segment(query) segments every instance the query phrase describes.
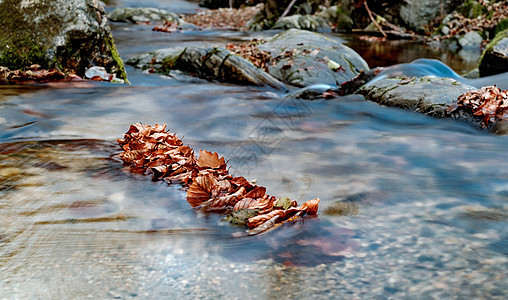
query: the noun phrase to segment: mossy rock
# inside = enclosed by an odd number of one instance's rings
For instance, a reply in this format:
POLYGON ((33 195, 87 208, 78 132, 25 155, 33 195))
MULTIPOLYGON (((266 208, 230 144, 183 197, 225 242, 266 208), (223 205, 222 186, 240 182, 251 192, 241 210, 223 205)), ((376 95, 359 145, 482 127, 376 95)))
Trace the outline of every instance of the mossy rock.
POLYGON ((15 69, 21 69, 36 63, 45 68, 58 68, 64 71, 72 71, 83 77, 86 68, 93 66, 102 66, 119 78, 126 79, 126 75, 123 63, 116 49, 102 3, 95 0, 49 0, 45 1, 29 0, 24 1, 12 0, 0 0, 0 65, 15 69))
POLYGON ((498 33, 495 37, 486 47, 479 62, 479 73, 481 77, 503 73, 508 71, 508 29, 506 29, 498 33))
POLYGON ((494 33, 497 35, 499 33, 505 30, 506 29, 508 29, 508 18, 506 18, 502 20, 496 25, 494 33))
POLYGON ((487 12, 487 8, 479 3, 479 2, 472 0, 468 0, 470 1, 467 1, 461 5, 456 9, 459 13, 468 18, 473 19, 483 15, 487 12))
POLYGON ((193 47, 187 47, 183 48, 174 48, 162 49, 133 57, 128 60, 127 64, 143 69, 153 68, 154 71, 172 76, 177 71, 211 81, 239 84, 245 85, 268 86, 281 91, 287 91, 286 86, 269 74, 258 68, 249 61, 234 54, 230 51, 220 47, 203 48, 193 47))

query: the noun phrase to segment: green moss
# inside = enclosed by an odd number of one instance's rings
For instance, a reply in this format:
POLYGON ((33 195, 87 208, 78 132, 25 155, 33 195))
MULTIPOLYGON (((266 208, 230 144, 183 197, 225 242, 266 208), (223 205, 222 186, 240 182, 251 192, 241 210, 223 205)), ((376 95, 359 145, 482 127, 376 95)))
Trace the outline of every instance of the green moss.
POLYGON ((117 72, 115 73, 117 77, 118 78, 122 79, 126 82, 124 83, 130 84, 130 83, 127 78, 127 75, 123 61, 120 56, 116 48, 112 34, 110 33, 106 39, 105 38, 105 42, 107 46, 110 50, 114 65, 111 68, 110 72, 117 72))
POLYGON ((486 13, 487 12, 487 8, 476 1, 472 0, 469 0, 457 8, 457 11, 466 17, 473 19, 486 13))
POLYGON ((495 32, 496 36, 499 32, 501 32, 506 29, 508 29, 508 18, 505 18, 498 23, 495 28, 495 32))
POLYGON ((480 77, 482 77, 481 70, 483 69, 479 66, 481 66, 486 53, 491 52, 494 46, 495 45, 502 39, 508 37, 508 29, 506 29, 502 31, 496 34, 496 35, 492 41, 488 43, 479 60, 478 67, 480 70, 480 77))
POLYGON ((47 49, 45 45, 48 41, 48 37, 56 30, 60 30, 60 22, 52 22, 50 26, 40 26, 31 20, 37 17, 36 12, 40 13, 48 10, 49 8, 47 1, 40 1, 33 4, 32 14, 22 9, 19 0, 4 0, 0 2, 0 65, 18 69, 26 67, 32 64, 38 64, 45 68, 52 67, 55 65, 55 61, 49 57, 47 49))
POLYGON ((178 62, 183 54, 186 52, 187 48, 185 48, 181 51, 174 54, 176 55, 169 55, 165 57, 164 58, 160 67, 157 71, 164 73, 168 73, 171 71, 169 70, 177 69, 178 62))
POLYGON ((4 50, 0 54, 0 66, 4 66, 9 68, 16 69, 22 68, 34 64, 38 64, 45 68, 47 68, 50 64, 50 60, 46 56, 46 49, 41 45, 36 44, 30 38, 26 38, 24 43, 18 44, 10 43, 7 41, 0 43, 0 48, 4 50))

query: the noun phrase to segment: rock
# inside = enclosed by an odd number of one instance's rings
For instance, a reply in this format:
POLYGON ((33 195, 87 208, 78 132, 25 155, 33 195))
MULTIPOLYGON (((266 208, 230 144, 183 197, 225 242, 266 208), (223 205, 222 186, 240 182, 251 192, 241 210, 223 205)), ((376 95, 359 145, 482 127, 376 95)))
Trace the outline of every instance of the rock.
POLYGON ((244 5, 247 5, 252 6, 262 2, 261 0, 232 0, 234 1, 228 0, 200 0, 199 2, 199 6, 204 7, 211 9, 225 8, 229 8, 231 6, 234 8, 239 8, 244 5))
POLYGON ((135 23, 140 22, 163 21, 170 21, 175 23, 180 24, 180 18, 175 14, 162 9, 154 8, 141 8, 126 7, 122 8, 118 8, 114 10, 108 14, 108 20, 116 22, 128 22, 135 23))
POLYGON ((219 47, 207 48, 188 47, 184 48, 175 48, 163 49, 134 57, 128 60, 127 63, 136 67, 144 69, 152 68, 158 72, 170 75, 175 70, 183 71, 188 74, 195 74, 195 76, 209 80, 223 82, 249 85, 268 86, 281 91, 287 91, 286 86, 265 72, 255 67, 252 63, 241 57, 235 55, 228 50, 219 47))
POLYGON ((179 70, 209 80, 241 84, 262 85, 267 85, 279 90, 287 90, 283 83, 298 87, 304 87, 316 84, 323 84, 336 87, 342 83, 351 79, 361 72, 369 69, 367 63, 354 51, 337 40, 329 38, 320 34, 302 30, 292 29, 275 36, 263 44, 258 45, 259 50, 270 53, 273 61, 268 67, 268 72, 257 68, 249 61, 221 47, 207 48, 199 48, 195 47, 164 49, 130 58, 127 63, 143 69, 152 68, 156 71, 168 74, 175 70, 179 70))
POLYGON ((347 9, 342 6, 335 5, 335 6, 326 7, 322 6, 320 11, 315 14, 316 16, 321 17, 328 21, 330 23, 334 25, 334 30, 338 32, 348 32, 352 30, 354 23, 353 19, 351 18, 351 14, 348 9, 347 9))
POLYGON ((415 29, 419 31, 424 31, 424 26, 429 24, 441 15, 449 13, 454 10, 461 1, 455 0, 409 0, 400 9, 400 16, 410 29, 415 29))
POLYGON ((350 48, 344 45, 339 41, 317 33, 301 30, 291 29, 273 37, 265 43, 258 45, 259 49, 270 53, 275 59, 276 63, 268 67, 268 73, 281 81, 293 86, 302 87, 309 86, 315 84, 339 85, 344 82, 349 81, 361 72, 369 69, 367 64, 360 55, 350 48))
POLYGON ((486 47, 479 62, 479 72, 481 77, 503 73, 508 71, 508 29, 507 29, 495 35, 495 37, 486 47))
POLYGON ((450 32, 450 28, 447 26, 443 26, 441 29, 441 33, 444 35, 448 35, 450 32))
POLYGON ((467 48, 471 49, 476 48, 480 48, 481 44, 482 44, 483 40, 482 36, 477 32, 473 31, 466 33, 463 37, 459 39, 459 43, 463 49, 467 49, 467 48))
POLYGON ((367 84, 360 89, 359 93, 364 95, 367 99, 383 105, 402 108, 438 117, 443 117, 447 116, 446 111, 449 105, 456 103, 458 96, 468 91, 475 89, 474 87, 459 82, 450 78, 438 78, 431 76, 419 77, 384 78, 367 84))
POLYGON ((51 0, 43 1, 27 0, 23 1, 15 0, 0 0, 0 65, 12 68, 23 68, 36 63, 43 68, 56 68, 76 72, 80 77, 84 75, 86 68, 93 66, 101 66, 106 68, 109 73, 114 73, 118 78, 127 79, 123 63, 116 49, 103 6, 102 2, 95 0, 51 0))
MULTIPOLYGON (((291 16, 296 14, 305 15, 311 15, 318 11, 318 8, 322 5, 329 5, 329 1, 325 0, 316 0, 312 1, 306 0, 263 0, 263 7, 249 23, 249 29, 254 30, 258 30, 271 29, 285 12, 287 8, 291 6, 286 16, 291 16)), ((290 28, 296 28, 295 26, 290 28)))
POLYGON ((319 32, 331 32, 331 29, 327 21, 323 18, 310 15, 301 15, 297 14, 287 17, 281 18, 277 21, 273 27, 273 29, 281 29, 285 30, 294 28, 295 29, 300 29, 319 32))
POLYGON ((457 8, 457 11, 461 14, 467 18, 472 19, 476 18, 486 13, 487 11, 487 7, 474 0, 468 0, 457 8))

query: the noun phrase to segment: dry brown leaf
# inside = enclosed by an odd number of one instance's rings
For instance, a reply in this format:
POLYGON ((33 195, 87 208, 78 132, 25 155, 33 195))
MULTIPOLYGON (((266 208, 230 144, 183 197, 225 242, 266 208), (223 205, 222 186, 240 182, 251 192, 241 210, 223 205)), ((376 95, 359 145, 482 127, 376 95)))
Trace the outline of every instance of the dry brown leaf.
POLYGON ((245 195, 245 198, 254 198, 252 199, 262 198, 264 195, 265 197, 266 189, 267 188, 260 186, 255 186, 255 188, 245 195))
POLYGON ((318 207, 320 200, 319 198, 315 198, 317 199, 309 200, 307 201, 297 208, 298 210, 306 212, 308 214, 312 215, 317 214, 318 208, 318 207))
POLYGON ((213 186, 217 183, 217 181, 212 174, 205 174, 194 179, 187 192, 187 200, 192 207, 195 207, 200 205, 204 202, 210 199, 213 186))
POLYGON ((275 200, 276 200, 274 196, 265 195, 264 197, 255 199, 251 198, 244 198, 237 202, 232 210, 235 211, 248 208, 249 209, 259 209, 264 210, 272 207, 275 200))
POLYGON ((225 165, 226 164, 224 158, 224 157, 219 158, 217 152, 212 153, 212 152, 204 150, 200 150, 199 153, 199 157, 196 163, 199 167, 204 168, 211 168, 216 169, 221 167, 225 165))

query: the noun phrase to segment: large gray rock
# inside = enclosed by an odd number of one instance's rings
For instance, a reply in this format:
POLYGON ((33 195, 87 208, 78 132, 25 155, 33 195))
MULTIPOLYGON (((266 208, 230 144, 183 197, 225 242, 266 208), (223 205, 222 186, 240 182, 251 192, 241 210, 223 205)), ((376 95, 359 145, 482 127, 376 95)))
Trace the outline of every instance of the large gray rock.
POLYGON ((479 72, 481 77, 486 76, 498 74, 505 72, 508 72, 508 28, 496 35, 494 39, 488 44, 480 60, 479 65, 479 72))
POLYGON ((263 86, 269 86, 275 89, 283 91, 287 90, 286 86, 279 81, 263 71, 254 66, 251 62, 234 54, 228 50, 219 47, 207 48, 185 47, 187 48, 175 48, 163 49, 133 57, 126 62, 136 67, 144 69, 153 68, 154 71, 172 76, 176 72, 183 72, 187 74, 192 74, 196 76, 207 80, 239 84, 263 86))
POLYGON ((181 22, 179 17, 175 14, 162 9, 154 8, 143 8, 125 7, 123 8, 118 8, 114 10, 108 14, 108 19, 115 22, 128 22, 135 23, 140 22, 163 21, 169 21, 174 22, 178 24, 181 22))
POLYGON ((258 49, 271 53, 271 56, 275 58, 275 64, 268 67, 268 72, 273 76, 281 81, 293 86, 302 87, 308 86, 316 84, 339 85, 352 79, 361 72, 369 69, 367 64, 360 55, 350 48, 344 45, 339 41, 317 33, 302 30, 292 29, 275 36, 263 44, 258 45, 258 49))
POLYGON ((400 8, 400 15, 404 22, 412 29, 423 30, 424 26, 429 24, 441 15, 445 14, 445 15, 454 10, 462 1, 456 0, 409 0, 400 8))
POLYGON ((456 103, 458 97, 468 91, 475 89, 473 86, 467 85, 450 78, 439 78, 431 76, 425 76, 423 77, 413 77, 383 78, 369 83, 362 87, 358 92, 364 95, 367 99, 386 106, 397 107, 406 109, 438 117, 443 117, 447 116, 446 110, 452 104, 456 103))
POLYGON ((45 68, 57 68, 74 71, 79 75, 83 76, 86 68, 96 65, 104 67, 119 78, 126 79, 126 75, 122 61, 117 52, 104 10, 102 2, 95 0, 47 0, 43 1, 35 0, 0 0, 0 65, 12 68, 21 68, 34 64, 38 64, 45 68))
POLYGON ((300 29, 318 32, 331 32, 331 29, 328 23, 328 21, 321 17, 314 16, 310 15, 303 15, 298 14, 290 16, 278 19, 272 29, 281 29, 285 30, 290 29, 300 29))
POLYGON ((165 49, 133 57, 127 63, 143 69, 153 68, 155 71, 170 74, 173 70, 177 70, 196 75, 201 78, 223 82, 258 85, 267 85, 280 90, 286 90, 285 84, 298 87, 304 87, 319 84, 337 86, 346 81, 350 80, 362 71, 368 70, 368 64, 355 52, 338 41, 316 33, 307 31, 292 29, 275 36, 264 44, 259 44, 258 48, 271 54, 273 60, 268 67, 268 72, 257 68, 249 61, 223 48, 218 47, 210 48, 198 48, 194 47, 165 49))

